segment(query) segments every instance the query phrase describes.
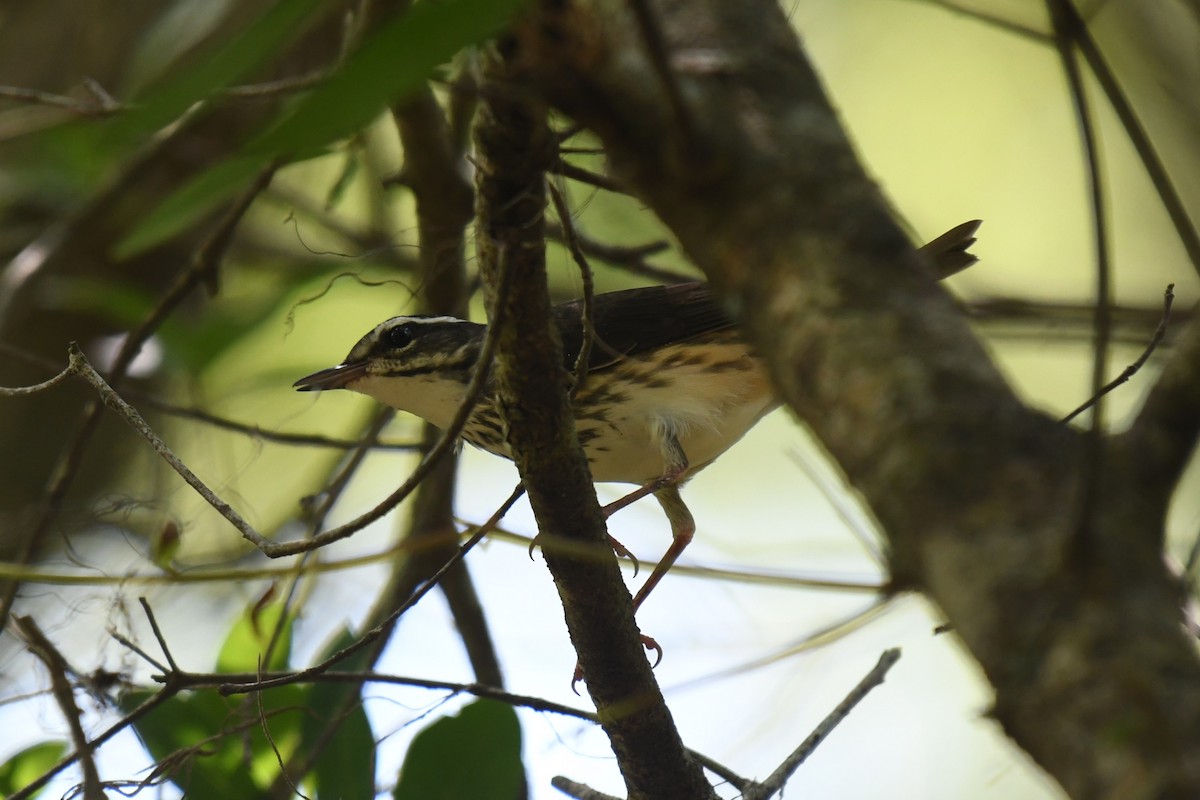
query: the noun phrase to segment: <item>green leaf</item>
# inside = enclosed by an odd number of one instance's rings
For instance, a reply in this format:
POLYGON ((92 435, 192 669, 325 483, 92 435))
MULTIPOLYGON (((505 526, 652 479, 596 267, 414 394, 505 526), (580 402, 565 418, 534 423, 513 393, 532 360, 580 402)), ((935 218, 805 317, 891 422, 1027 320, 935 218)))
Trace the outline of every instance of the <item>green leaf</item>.
POLYGON ((171 194, 142 220, 115 245, 112 255, 119 260, 125 260, 148 250, 185 231, 215 209, 224 201, 232 197, 269 163, 270 158, 258 155, 234 157, 200 173, 171 194))
MULTIPOLYGON (((189 797, 229 800, 258 800, 279 774, 279 759, 286 761, 301 743, 301 732, 307 712, 309 687, 290 685, 251 695, 222 697, 215 690, 205 689, 173 697, 135 723, 135 728, 146 749, 158 763, 170 758, 179 760, 168 776, 189 797), (263 731, 264 718, 271 734, 269 741, 263 731)), ((244 672, 256 670, 271 633, 282 615, 283 604, 260 602, 251 607, 229 632, 218 658, 218 672, 244 672)), ((266 669, 286 669, 290 651, 291 621, 289 617, 266 669)), ((121 705, 128 713, 150 697, 150 692, 136 692, 122 698, 121 705)))
POLYGON ((233 84, 276 55, 318 18, 323 5, 331 5, 330 0, 279 0, 255 21, 239 30, 219 45, 208 55, 176 70, 174 75, 138 99, 138 108, 114 119, 107 134, 115 139, 121 141, 155 131, 176 119, 195 103, 208 97, 216 90, 233 84))
MULTIPOLYGON (((341 798, 366 798, 375 796, 375 742, 368 718, 360 698, 362 685, 318 681, 312 686, 306 705, 309 712, 301 722, 302 746, 306 751, 321 745, 311 777, 319 800, 337 800, 341 798), (331 725, 337 725, 337 732, 322 745, 321 741, 331 725)), ((356 653, 338 665, 339 670, 356 671, 370 668, 371 654, 369 648, 356 653)), ((355 641, 355 637, 347 630, 343 630, 322 655, 322 659, 355 641)))
POLYGON ((459 715, 440 719, 419 733, 408 750, 393 797, 397 800, 458 800, 463 797, 478 800, 513 800, 522 785, 523 768, 520 760, 521 734, 516 712, 508 705, 492 700, 477 700, 463 708, 459 715))
POLYGON ((269 155, 310 151, 347 136, 368 124, 390 103, 402 98, 419 87, 438 65, 448 60, 463 47, 480 41, 500 30, 525 0, 443 0, 439 2, 419 2, 384 25, 350 56, 341 69, 294 106, 291 113, 250 145, 250 151, 269 155))
MULTIPOLYGON (((218 656, 216 671, 224 673, 254 672, 260 669, 261 657, 266 651, 273 633, 279 622, 285 607, 280 603, 267 603, 260 601, 250 607, 236 623, 224 643, 218 656)), ((278 640, 271 653, 269 662, 261 665, 263 671, 285 670, 289 664, 293 618, 289 617, 284 623, 278 640)))
POLYGON ((64 742, 45 742, 30 747, 17 754, 0 766, 0 797, 6 797, 27 786, 43 774, 63 757, 67 751, 68 745, 64 742))
MULTIPOLYGON (((224 800, 252 800, 262 795, 243 763, 242 738, 235 732, 218 735, 244 720, 236 711, 244 704, 243 698, 223 698, 214 691, 201 691, 172 698, 135 723, 136 732, 153 759, 158 763, 190 748, 192 754, 179 760, 177 767, 167 772, 173 782, 190 797, 220 798, 224 800)), ((149 699, 151 692, 136 692, 123 697, 121 705, 127 712, 149 699)))

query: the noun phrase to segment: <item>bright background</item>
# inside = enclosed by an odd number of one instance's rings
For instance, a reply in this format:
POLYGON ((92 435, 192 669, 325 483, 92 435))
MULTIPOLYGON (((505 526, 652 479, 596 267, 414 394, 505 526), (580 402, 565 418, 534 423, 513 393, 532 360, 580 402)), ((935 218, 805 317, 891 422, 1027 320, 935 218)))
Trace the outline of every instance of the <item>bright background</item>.
MULTIPOLYGON (((805 577, 869 586, 884 581, 870 519, 794 418, 779 410, 684 491, 699 529, 681 564, 779 576, 772 586, 673 571, 638 617, 666 654, 656 673, 687 744, 747 776, 765 777, 869 670, 885 648, 899 647, 904 655, 886 679, 801 768, 788 786, 788 795, 851 798, 1054 798, 1061 793, 987 718, 991 691, 953 635, 935 635, 938 610, 914 595, 892 599, 857 626, 845 624, 878 604, 871 589, 810 588, 805 577)), ((977 265, 948 284, 965 301, 1005 298, 1084 306, 1094 301, 1094 260, 1086 178, 1074 113, 1042 5, 1012 1, 970 4, 1033 32, 1027 35, 928 2, 808 0, 793 4, 791 17, 873 174, 921 240, 968 219, 982 218, 977 265)), ((296 394, 292 379, 335 362, 377 321, 397 313, 402 290, 341 280, 313 304, 330 280, 323 276, 287 285, 290 298, 180 392, 219 413, 270 428, 351 436, 373 407, 361 396, 296 394)), ((264 593, 266 579, 164 586, 119 577, 148 571, 143 539, 113 524, 41 565, 49 572, 113 578, 101 586, 28 585, 20 612, 33 614, 82 671, 102 665, 144 682, 145 666, 108 638, 110 626, 155 649, 135 599, 147 595, 182 666, 211 669, 217 645, 237 614, 264 593)), ((1197 16, 1182 3, 1143 8, 1132 0, 1103 4, 1092 27, 1191 209, 1200 207, 1197 16)), ((475 549, 468 562, 493 630, 510 690, 584 707, 568 688, 574 660, 549 574, 520 544, 497 539, 475 549)), ((1175 282, 1179 313, 1197 299, 1197 277, 1122 130, 1092 81, 1088 88, 1100 122, 1117 305, 1155 311, 1167 283, 1175 282)), ((336 457, 178 425, 162 431, 186 461, 257 526, 276 525, 329 468, 336 457)), ((1089 396, 1091 360, 1087 322, 1059 314, 1032 321, 981 322, 977 329, 1021 395, 1048 414, 1062 416, 1089 396)), ((602 733, 573 720, 521 711, 532 797, 558 797, 548 780, 559 773, 620 796, 624 787, 602 733)), ((468 683, 471 676, 446 605, 436 592, 405 618, 379 670, 468 683)), ((296 653, 306 659, 342 625, 360 623, 386 576, 386 561, 307 582, 296 653)), ((438 693, 374 685, 364 693, 375 736, 382 739, 378 784, 389 791, 409 739, 432 717, 460 706, 438 693)), ((179 560, 193 572, 220 564, 262 569, 265 561, 245 554, 235 533, 176 480, 166 480, 156 510, 182 520, 186 536, 179 560)), ((635 202, 571 184, 579 228, 601 241, 636 243, 662 235, 635 202)), ((482 522, 517 483, 513 465, 467 448, 460 471, 458 514, 466 522, 482 522)), ((42 695, 0 706, 0 760, 48 735, 65 736, 57 707, 42 695)), ((391 491, 416 462, 412 456, 375 454, 329 520, 331 526, 355 517, 391 491)), ((613 517, 609 530, 647 563, 666 549, 670 530, 655 502, 647 500, 613 517)), ((326 230, 285 221, 289 205, 277 198, 258 202, 251 219, 284 248, 350 251, 326 230)), ((322 562, 385 551, 403 527, 405 509, 321 553, 322 562)), ((1200 522, 1194 469, 1168 523, 1172 554, 1182 563, 1200 522)), ((44 676, 9 638, 0 647, 3 698, 38 690, 44 676)), ((99 754, 102 776, 132 776, 151 765, 130 733, 99 754)), ((279 181, 296 191, 331 182, 340 164, 332 157, 285 171, 279 181)), ((1111 419, 1118 428, 1154 378, 1158 360, 1109 398, 1111 419)), ((231 311, 264 285, 245 265, 230 272, 217 306, 231 311)), ((1154 323, 1118 329, 1111 374, 1138 357, 1154 323)), ((566 254, 551 252, 554 289, 563 299, 578 296, 582 285, 566 254)), ((414 240, 411 202, 397 193, 387 208, 400 247, 414 240)), ((536 529, 524 501, 505 520, 506 529, 529 537, 536 529)), ((383 158, 401 164, 384 123, 371 134, 383 158)), ((364 212, 368 192, 360 186, 339 210, 349 220, 364 212)), ((632 285, 632 278, 609 269, 596 276, 600 291, 632 285)), ((352 255, 336 261, 339 270, 381 274, 352 255)), ((116 718, 97 705, 86 721, 94 733, 116 718)), ((401 416, 387 437, 412 438, 416 423, 401 416)), ((128 469, 132 483, 154 458, 147 450, 128 469)), ((624 486, 602 486, 601 502, 621 496, 624 486)), ((46 796, 59 796, 75 782, 57 781, 46 796)), ((655 263, 684 268, 670 255, 655 263)))

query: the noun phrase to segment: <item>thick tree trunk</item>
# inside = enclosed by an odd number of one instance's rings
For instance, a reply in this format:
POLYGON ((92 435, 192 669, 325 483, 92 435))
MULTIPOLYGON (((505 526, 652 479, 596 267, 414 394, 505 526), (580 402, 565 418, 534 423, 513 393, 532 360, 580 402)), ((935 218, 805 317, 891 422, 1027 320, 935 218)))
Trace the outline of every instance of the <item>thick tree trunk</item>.
POLYGON ((939 604, 996 689, 995 716, 1007 732, 1077 798, 1200 797, 1200 661, 1179 620, 1179 588, 1162 565, 1161 534, 1167 499, 1194 442, 1200 398, 1195 329, 1169 370, 1169 385, 1132 434, 1087 447, 1084 436, 1026 407, 1016 398, 956 307, 894 222, 886 203, 863 169, 783 13, 767 0, 650 3, 651 25, 634 14, 635 3, 595 0, 546 11, 521 29, 517 56, 522 73, 555 104, 598 133, 622 178, 670 226, 684 248, 742 315, 785 400, 812 429, 870 505, 891 543, 897 586, 922 590, 939 604))

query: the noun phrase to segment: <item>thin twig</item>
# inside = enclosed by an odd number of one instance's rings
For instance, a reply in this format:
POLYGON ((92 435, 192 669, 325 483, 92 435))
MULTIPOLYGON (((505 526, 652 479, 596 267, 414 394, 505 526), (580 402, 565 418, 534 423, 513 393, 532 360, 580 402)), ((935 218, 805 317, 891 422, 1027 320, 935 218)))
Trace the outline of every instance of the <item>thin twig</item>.
POLYGON ((1165 337, 1170 321, 1174 296, 1173 289, 1175 284, 1169 284, 1164 293, 1162 315, 1159 323, 1149 343, 1138 358, 1123 370, 1120 375, 1101 388, 1097 394, 1089 399, 1059 421, 1066 424, 1096 403, 1099 397, 1109 393, 1132 378, 1144 365, 1165 337))
MULTIPOLYGON (((290 787, 294 795, 297 795, 304 800, 312 800, 303 793, 295 784, 290 774, 286 763, 271 733, 265 707, 263 693, 256 693, 255 702, 259 726, 276 759, 282 777, 290 787)), ((264 662, 260 661, 260 666, 264 662)))
POLYGON ((622 800, 619 798, 593 789, 585 784, 574 781, 563 776, 554 776, 551 780, 551 785, 568 796, 578 800, 622 800))
POLYGON ((615 193, 628 194, 628 190, 619 182, 612 178, 580 167, 562 159, 558 159, 549 165, 548 172, 615 193))
POLYGON ((146 616, 152 631, 168 663, 172 672, 177 673, 183 672, 179 667, 174 658, 167 644, 164 636, 158 624, 155 616, 146 598, 140 596, 138 600, 146 616))
POLYGON ((1094 399, 1089 426, 1084 443, 1083 483, 1079 511, 1077 546, 1081 551, 1089 545, 1085 534, 1093 529, 1092 520, 1099 503, 1098 492, 1105 459, 1105 407, 1103 391, 1111 346, 1112 319, 1111 308, 1112 282, 1104 185, 1093 117, 1074 47, 1081 22, 1064 11, 1070 0, 1045 0, 1053 28, 1055 45, 1058 50, 1076 113, 1078 128, 1086 164, 1094 240, 1096 279, 1091 393, 1094 399))
POLYGON ((265 680, 247 686, 221 685, 220 692, 224 695, 228 695, 254 691, 305 681, 328 670, 332 666, 355 654, 387 634, 395 622, 431 590, 449 570, 462 560, 466 555, 500 520, 524 493, 524 487, 518 486, 504 503, 456 552, 445 564, 382 622, 350 645, 344 648, 317 665, 284 677, 265 680))
MULTIPOLYGON (((349 536, 386 515, 415 489, 442 456, 453 448, 462 429, 487 383, 495 350, 498 326, 490 325, 482 345, 480 356, 463 402, 455 416, 438 441, 405 482, 378 505, 351 522, 304 540, 281 543, 273 542, 260 534, 231 506, 220 498, 187 467, 154 432, 137 411, 120 397, 91 366, 77 345, 72 345, 70 352, 72 368, 95 388, 103 403, 122 415, 130 426, 151 444, 152 448, 202 497, 241 533, 243 537, 266 555, 273 558, 292 555, 316 549, 349 536)), ((502 273, 502 284, 507 285, 502 273)))
MULTIPOLYGON (((368 670, 356 671, 326 671, 309 675, 304 680, 309 683, 352 683, 357 684, 376 683, 434 690, 441 690, 501 701, 507 704, 536 711, 552 713, 594 723, 599 721, 595 713, 562 704, 539 697, 508 692, 498 687, 477 683, 463 683, 382 673, 368 670)), ((243 686, 249 691, 263 691, 263 681, 289 678, 298 673, 283 671, 266 671, 261 673, 190 673, 177 678, 185 688, 226 687, 243 686)), ((164 681, 166 676, 156 676, 153 680, 164 681)))
POLYGON ((1070 3, 1065 3, 1061 11, 1074 27, 1075 43, 1086 60, 1141 161, 1144 169, 1158 195, 1195 270, 1200 273, 1200 232, 1193 223, 1192 218, 1170 175, 1128 98, 1125 94, 1084 21, 1079 16, 1077 9, 1070 3))
POLYGON ((93 745, 89 744, 81 722, 82 714, 74 698, 74 691, 67 676, 71 670, 63 656, 42 632, 31 617, 19 616, 14 618, 14 623, 26 641, 28 648, 45 666, 49 675, 53 694, 69 726, 76 756, 79 760, 83 776, 83 795, 86 800, 105 800, 105 794, 93 756, 93 745))
POLYGON ((0 98, 16 100, 39 105, 51 106, 68 110, 78 115, 91 118, 108 116, 123 108, 119 103, 114 106, 98 100, 94 102, 82 101, 72 97, 22 87, 6 86, 0 86, 0 98))
MULTIPOLYGON (((256 439, 284 445, 321 447, 344 450, 354 449, 364 445, 364 440, 342 439, 320 435, 273 431, 220 416, 194 406, 182 406, 165 401, 149 393, 128 387, 123 390, 123 396, 163 413, 246 435, 256 439)), ((54 362, 4 342, 0 342, 0 352, 33 367, 49 371, 58 370, 58 365, 54 362)), ((30 394, 50 388, 73 374, 68 367, 53 378, 34 386, 11 389, 0 388, 0 397, 30 394)), ((418 449, 422 446, 416 442, 386 442, 374 441, 369 444, 372 449, 409 451, 418 449)))
MULTIPOLYGON (((641 245, 629 246, 613 245, 597 241, 576 230, 575 239, 580 250, 586 255, 635 274, 647 277, 669 285, 697 280, 697 276, 674 271, 653 265, 646 260, 650 256, 669 250, 671 246, 669 242, 660 240, 641 245)), ((545 233, 547 239, 566 244, 566 233, 563 227, 552 219, 545 222, 545 233)))
POLYGON ((74 374, 71 368, 67 367, 61 372, 52 378, 41 383, 26 387, 22 387, 10 388, 0 387, 0 397, 14 397, 32 395, 47 390, 56 386, 74 374))
POLYGON ((1005 19, 997 15, 989 14, 974 8, 970 8, 948 0, 920 0, 925 3, 974 20, 1007 33, 1014 34, 1042 44, 1051 41, 1049 36, 1037 30, 1023 26, 1005 19))
MULTIPOLYGON (((186 270, 178 275, 159 301, 125 337, 109 371, 107 386, 120 387, 133 361, 144 345, 167 318, 190 294, 195 287, 203 283, 211 287, 215 285, 219 258, 224 254, 227 244, 253 199, 270 183, 277 166, 273 163, 258 173, 247 189, 234 202, 186 270)), ((100 404, 92 400, 85 408, 80 424, 65 453, 57 462, 49 485, 41 500, 41 512, 29 538, 30 543, 40 540, 51 525, 76 477, 100 419, 100 404)), ((0 621, 7 616, 16 588, 15 583, 0 600, 0 621)), ((86 368, 100 378, 90 366, 86 368)), ((25 561, 30 554, 22 553, 25 561)), ((108 390, 116 398, 114 389, 108 390)))
POLYGON ((170 668, 152 657, 142 648, 115 629, 110 629, 109 634, 113 639, 136 654, 164 675, 170 672, 170 668))
POLYGON ((894 648, 884 651, 876 665, 821 723, 780 765, 766 780, 743 792, 744 800, 766 800, 782 790, 788 779, 829 735, 873 689, 882 684, 887 674, 900 658, 900 649, 894 648))
MULTIPOLYGON (((162 690, 150 698, 91 740, 90 746, 93 751, 124 730, 178 694, 179 688, 168 683, 162 690)), ((50 780, 81 758, 79 752, 74 752, 61 759, 40 776, 9 796, 7 800, 29 800, 44 788, 50 780)))
POLYGON ((303 75, 287 77, 261 83, 230 86, 223 89, 222 93, 230 97, 241 98, 258 98, 269 97, 303 91, 313 88, 323 81, 329 74, 328 69, 318 69, 303 75))
POLYGON ((591 350, 596 334, 594 323, 594 284, 592 271, 579 245, 569 209, 562 194, 552 180, 547 182, 547 187, 562 229, 564 242, 579 269, 583 285, 583 296, 581 320, 581 344, 574 367, 574 382, 570 391, 570 396, 573 402, 587 380, 591 350))
POLYGON ((305 434, 266 430, 256 425, 247 424, 216 415, 199 408, 180 406, 166 402, 144 393, 126 389, 125 394, 131 398, 138 399, 147 406, 163 413, 243 434, 263 441, 292 446, 307 446, 346 450, 352 450, 365 446, 373 450, 391 450, 410 451, 419 449, 421 445, 415 442, 390 442, 342 439, 314 434, 305 434))
POLYGON ((73 372, 86 380, 97 392, 102 403, 121 415, 129 426, 146 439, 154 450, 207 502, 223 516, 249 541, 265 553, 273 546, 272 542, 261 535, 227 503, 220 498, 187 467, 154 432, 137 411, 122 399, 89 363, 77 344, 72 343, 69 349, 70 365, 73 372))
POLYGON ((706 770, 716 775, 743 793, 755 785, 753 781, 738 774, 726 766, 697 751, 689 749, 690 756, 706 770))

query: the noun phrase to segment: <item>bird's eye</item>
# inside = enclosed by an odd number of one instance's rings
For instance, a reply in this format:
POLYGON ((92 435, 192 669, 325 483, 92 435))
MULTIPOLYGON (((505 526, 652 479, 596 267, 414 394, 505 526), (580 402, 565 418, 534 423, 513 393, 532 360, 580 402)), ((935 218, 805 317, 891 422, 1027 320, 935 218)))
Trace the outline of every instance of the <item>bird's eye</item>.
POLYGON ((407 347, 413 341, 413 333, 412 326, 408 324, 402 324, 388 330, 385 334, 384 338, 389 347, 399 349, 407 347))

